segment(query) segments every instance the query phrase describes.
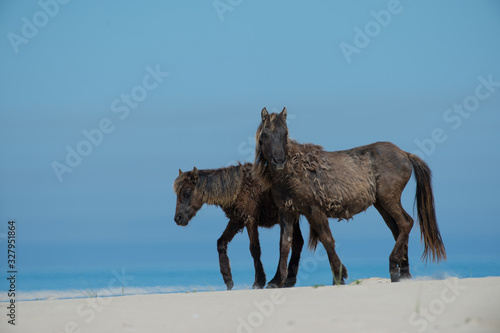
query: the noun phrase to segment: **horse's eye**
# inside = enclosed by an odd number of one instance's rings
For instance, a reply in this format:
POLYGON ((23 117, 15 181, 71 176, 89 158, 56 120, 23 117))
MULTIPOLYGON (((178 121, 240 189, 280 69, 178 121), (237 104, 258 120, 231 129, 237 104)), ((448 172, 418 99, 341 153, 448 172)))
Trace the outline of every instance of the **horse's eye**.
POLYGON ((191 191, 189 190, 187 190, 183 192, 183 195, 184 199, 189 199, 190 195, 191 195, 191 191))

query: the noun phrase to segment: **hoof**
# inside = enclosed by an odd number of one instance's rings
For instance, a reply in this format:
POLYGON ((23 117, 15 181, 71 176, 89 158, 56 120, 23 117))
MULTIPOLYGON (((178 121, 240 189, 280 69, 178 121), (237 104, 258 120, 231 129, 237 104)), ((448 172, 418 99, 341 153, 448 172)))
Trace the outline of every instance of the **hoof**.
POLYGON ((265 285, 265 282, 264 284, 256 282, 253 285, 253 289, 263 289, 265 285))
POLYGON ((409 273, 401 273, 400 278, 401 279, 406 279, 404 280, 412 279, 412 275, 408 272, 409 273))
POLYGON ((283 286, 284 288, 288 288, 296 286, 295 285, 297 280, 296 277, 292 277, 294 278, 287 278, 283 286))
POLYGON ((267 284, 266 289, 270 289, 279 288, 279 286, 275 281, 271 281, 267 284))
POLYGON ((227 282, 226 281, 227 290, 232 290, 232 289, 234 286, 234 284, 232 280, 231 280, 227 282))
POLYGON ((331 272, 333 273, 333 285, 345 285, 345 280, 348 279, 348 275, 346 267, 343 265, 342 265, 340 270, 337 275, 335 272, 331 272))
POLYGON ((390 272, 391 282, 398 282, 400 281, 401 273, 400 275, 400 271, 399 269, 396 271, 390 272))

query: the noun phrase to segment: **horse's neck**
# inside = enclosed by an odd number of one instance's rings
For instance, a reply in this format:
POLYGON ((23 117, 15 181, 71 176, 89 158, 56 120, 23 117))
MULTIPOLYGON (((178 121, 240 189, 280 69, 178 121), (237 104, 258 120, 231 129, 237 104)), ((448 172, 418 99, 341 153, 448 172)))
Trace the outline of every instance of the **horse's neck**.
POLYGON ((234 199, 229 196, 225 195, 220 195, 216 189, 212 185, 211 187, 207 186, 203 188, 205 189, 201 189, 203 194, 202 197, 202 202, 205 204, 218 206, 222 207, 226 207, 234 203, 234 199))
POLYGON ((317 148, 322 148, 319 146, 315 146, 308 144, 303 144, 299 143, 294 140, 288 140, 287 158, 287 162, 284 170, 277 171, 273 170, 268 165, 264 174, 265 180, 269 189, 271 183, 288 184, 293 179, 297 176, 298 170, 304 169, 304 155, 306 155, 310 149, 310 146, 317 148))

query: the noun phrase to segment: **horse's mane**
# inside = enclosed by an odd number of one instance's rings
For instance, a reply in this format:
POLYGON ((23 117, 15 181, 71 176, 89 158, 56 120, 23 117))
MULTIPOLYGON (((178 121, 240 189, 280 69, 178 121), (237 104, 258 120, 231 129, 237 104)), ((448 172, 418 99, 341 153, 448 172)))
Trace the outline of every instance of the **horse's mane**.
POLYGON ((179 196, 182 187, 185 182, 188 181, 188 173, 190 172, 185 172, 181 174, 175 179, 173 186, 173 189, 176 195, 179 196))
MULTIPOLYGON (((206 169, 198 171, 198 179, 196 182, 196 189, 201 192, 203 202, 212 205, 227 206, 233 204, 240 191, 243 177, 243 165, 239 165, 216 169, 206 169)), ((178 196, 179 192, 185 182, 190 180, 188 179, 193 176, 193 171, 191 171, 182 173, 174 182, 174 190, 178 196)))
POLYGON ((232 204, 235 200, 240 191, 243 177, 242 165, 210 170, 200 170, 199 175, 199 181, 197 184, 198 189, 202 191, 203 201, 209 204, 216 204, 224 206, 232 204))

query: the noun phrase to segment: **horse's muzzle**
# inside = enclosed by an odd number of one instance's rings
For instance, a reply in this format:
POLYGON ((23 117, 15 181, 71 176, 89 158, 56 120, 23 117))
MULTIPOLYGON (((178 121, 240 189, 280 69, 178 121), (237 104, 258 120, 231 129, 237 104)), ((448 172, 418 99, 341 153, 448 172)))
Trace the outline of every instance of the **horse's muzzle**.
POLYGON ((286 160, 284 159, 276 160, 278 159, 273 158, 272 165, 274 166, 275 170, 280 171, 284 169, 285 168, 286 160))
POLYGON ((174 221, 175 221, 177 225, 182 226, 186 226, 188 224, 188 220, 184 218, 183 217, 181 214, 177 214, 174 219, 174 221))
POLYGON ((285 165, 284 163, 280 164, 275 165, 275 169, 278 171, 280 171, 284 169, 285 165))

